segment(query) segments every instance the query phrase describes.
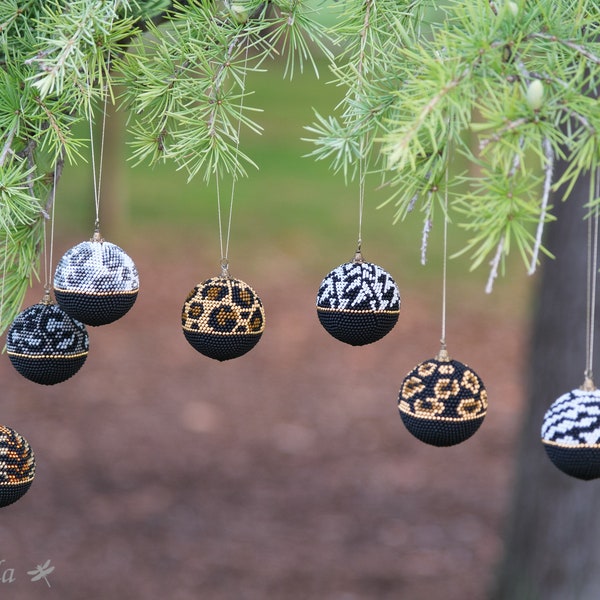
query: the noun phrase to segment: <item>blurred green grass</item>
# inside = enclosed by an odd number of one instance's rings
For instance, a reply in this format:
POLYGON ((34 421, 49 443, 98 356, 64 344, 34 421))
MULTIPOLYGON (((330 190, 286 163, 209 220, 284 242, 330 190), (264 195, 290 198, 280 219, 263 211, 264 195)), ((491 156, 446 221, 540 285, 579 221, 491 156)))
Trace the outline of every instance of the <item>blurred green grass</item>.
MULTIPOLYGON (((281 253, 298 261, 307 272, 326 271, 353 257, 358 235, 358 187, 356 182, 345 183, 342 175, 332 174, 327 163, 304 156, 312 150, 312 145, 301 138, 310 136, 303 128, 314 120, 314 109, 324 115, 332 114, 343 91, 328 83, 330 76, 326 65, 321 66, 319 79, 309 67, 291 81, 283 79, 283 63, 275 61, 266 64, 268 71, 250 74, 247 84, 254 92, 247 105, 263 109, 256 117, 264 129, 262 136, 242 129, 241 148, 259 165, 259 170, 249 167, 248 176, 236 184, 230 247, 230 260, 250 254, 281 253)), ((123 170, 122 175, 104 171, 103 181, 113 177, 122 182, 124 201, 121 211, 121 222, 113 224, 118 228, 121 240, 130 236, 152 236, 159 245, 172 245, 173 241, 196 240, 199 253, 214 255, 214 263, 218 265, 219 247, 216 195, 213 185, 209 186, 199 177, 188 183, 186 174, 170 163, 153 166, 132 166, 127 158, 126 137, 122 160, 117 162, 123 170)), ((379 264, 404 281, 437 287, 441 282, 443 222, 439 218, 430 235, 427 266, 421 266, 421 235, 423 216, 418 210, 404 221, 393 225, 394 209, 392 204, 377 208, 388 197, 390 190, 378 189, 379 177, 367 177, 363 223, 363 248, 365 259, 379 264)), ((65 235, 85 239, 91 232, 93 221, 93 192, 90 163, 66 167, 58 191, 56 227, 65 235)), ((468 256, 448 261, 448 276, 470 290, 482 294, 488 274, 484 267, 470 273, 468 256)), ((449 229, 449 253, 459 250, 466 238, 465 233, 452 224, 449 229)), ((510 259, 511 288, 523 283, 523 266, 510 259)), ((229 187, 222 183, 222 205, 224 224, 226 229, 229 204, 229 187)), ((103 225, 102 230, 107 239, 113 238, 103 225)), ((117 127, 109 118, 107 127, 117 127)), ((501 278, 496 287, 506 285, 501 278)), ((103 203, 111 201, 103 196, 103 203)))

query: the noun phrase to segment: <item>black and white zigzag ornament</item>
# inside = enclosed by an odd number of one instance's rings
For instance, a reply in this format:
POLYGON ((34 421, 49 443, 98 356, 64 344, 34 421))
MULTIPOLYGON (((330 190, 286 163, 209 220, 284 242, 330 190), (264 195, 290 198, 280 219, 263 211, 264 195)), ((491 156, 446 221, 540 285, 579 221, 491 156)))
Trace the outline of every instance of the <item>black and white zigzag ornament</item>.
POLYGON ((57 305, 52 302, 47 293, 40 303, 30 306, 17 315, 8 330, 6 343, 7 353, 12 364, 21 375, 37 384, 52 385, 65 381, 77 373, 86 361, 89 348, 89 339, 85 326, 71 317, 57 305))
POLYGON ((559 397, 550 407, 545 414, 541 430, 541 440, 548 456, 554 465, 566 474, 578 479, 587 480, 600 478, 600 390, 596 389, 592 381, 587 379, 581 388, 572 390, 559 397))
POLYGON ((98 231, 91 240, 82 242, 68 250, 61 259, 57 267, 54 278, 54 291, 57 302, 65 312, 74 318, 88 325, 95 326, 108 324, 124 316, 134 304, 139 290, 139 275, 133 260, 118 246, 104 240, 98 231))
POLYGON ((437 356, 425 361, 416 366, 405 378, 401 386, 398 399, 398 407, 401 418, 408 431, 418 439, 428 444, 441 447, 455 445, 468 439, 478 430, 486 415, 488 405, 486 388, 478 375, 468 366, 451 358, 443 348, 437 356))
POLYGON ((29 490, 35 475, 35 459, 34 454, 27 440, 16 431, 4 425, 0 425, 0 507, 5 507, 17 501, 29 490))
POLYGON ((372 343, 382 338, 392 330, 398 320, 401 300, 398 288, 395 281, 389 273, 376 264, 365 261, 358 250, 353 261, 342 264, 330 272, 323 280, 318 291, 316 303, 319 321, 329 334, 340 341, 356 346, 372 343))

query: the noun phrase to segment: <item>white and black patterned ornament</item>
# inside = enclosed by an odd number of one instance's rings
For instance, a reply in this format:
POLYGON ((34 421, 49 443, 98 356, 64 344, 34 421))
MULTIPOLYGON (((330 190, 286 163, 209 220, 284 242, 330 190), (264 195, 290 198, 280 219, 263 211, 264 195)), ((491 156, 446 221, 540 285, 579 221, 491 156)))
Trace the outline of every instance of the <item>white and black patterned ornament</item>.
POLYGON ((95 326, 108 324, 124 316, 131 308, 136 300, 139 288, 139 275, 133 260, 118 246, 106 241, 96 232, 91 240, 83 242, 73 247, 64 254, 57 267, 54 278, 54 290, 57 303, 72 317, 88 325, 95 326))
POLYGON ((600 478, 600 391, 588 383, 561 396, 552 404, 545 414, 541 430, 541 440, 547 454, 554 465, 566 474, 579 479, 586 480, 600 478))
POLYGON ((372 343, 382 338, 392 330, 398 319, 401 301, 398 287, 390 274, 378 265, 363 260, 359 250, 353 261, 342 264, 328 274, 323 280, 318 291, 316 303, 319 321, 329 334, 340 341, 356 346, 372 343))
POLYGON ((0 507, 5 507, 17 501, 28 491, 35 476, 35 459, 34 454, 27 440, 13 429, 4 425, 0 425, 0 507))
POLYGON ((192 347, 205 356, 221 361, 229 360, 244 355, 259 342, 265 327, 265 314, 261 299, 249 285, 243 281, 224 275, 209 279, 195 286, 187 296, 182 311, 182 328, 186 339, 192 347))
POLYGON ((405 378, 400 389, 398 400, 399 413, 404 424, 410 433, 423 442, 436 446, 451 446, 465 441, 478 430, 487 412, 487 392, 482 381, 476 373, 466 365, 458 361, 450 359, 446 351, 442 350, 437 357, 425 361, 416 366, 405 378))
POLYGON ((31 306, 19 313, 10 326, 7 334, 6 345, 7 353, 12 364, 21 375, 34 382, 45 385, 53 385, 64 381, 76 374, 86 361, 89 348, 89 339, 85 326, 71 317, 57 305, 46 295, 40 303, 31 306))

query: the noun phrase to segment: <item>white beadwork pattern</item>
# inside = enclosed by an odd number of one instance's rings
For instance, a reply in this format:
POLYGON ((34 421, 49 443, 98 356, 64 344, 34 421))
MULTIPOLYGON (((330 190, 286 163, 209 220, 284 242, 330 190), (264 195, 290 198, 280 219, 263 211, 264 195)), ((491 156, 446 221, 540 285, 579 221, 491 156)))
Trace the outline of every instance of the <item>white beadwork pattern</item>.
POLYGON ((85 241, 75 246, 66 252, 61 259, 56 270, 54 280, 54 289, 59 290, 98 294, 116 292, 136 292, 139 288, 139 278, 137 270, 133 261, 119 246, 105 241, 85 241))
POLYGON ((560 445, 577 447, 594 445, 600 443, 600 390, 587 391, 575 389, 559 397, 550 407, 545 415, 541 430, 541 437, 544 442, 553 442, 560 445))
POLYGON ((324 279, 319 289, 317 297, 317 306, 321 308, 355 311, 398 311, 400 306, 400 297, 397 285, 389 273, 377 265, 366 262, 349 262, 341 265, 329 273, 324 279))

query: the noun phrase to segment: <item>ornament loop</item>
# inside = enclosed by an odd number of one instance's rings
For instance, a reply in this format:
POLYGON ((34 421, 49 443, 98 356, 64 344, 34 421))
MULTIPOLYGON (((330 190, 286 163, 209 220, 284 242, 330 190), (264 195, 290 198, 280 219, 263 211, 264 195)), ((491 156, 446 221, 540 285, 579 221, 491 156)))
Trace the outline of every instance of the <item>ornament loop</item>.
POLYGON ((44 295, 41 301, 41 304, 43 304, 47 306, 54 304, 54 303, 50 295, 50 291, 48 287, 47 289, 46 287, 44 295))
POLYGON ((436 355, 436 360, 440 361, 441 362, 448 362, 451 360, 446 348, 446 344, 444 340, 442 340, 440 350, 437 356, 436 355))
POLYGON ((230 277, 228 269, 229 264, 227 259, 222 259, 220 263, 221 268, 221 272, 220 277, 225 279, 229 279, 230 277))
POLYGON ((362 254, 361 247, 361 243, 359 240, 358 246, 356 251, 352 262, 355 263, 361 263, 365 262, 362 254))
POLYGON ((105 241, 104 240, 100 232, 99 228, 96 228, 92 237, 90 241, 95 242, 103 243, 105 241))
POLYGON ((593 380, 593 375, 590 371, 586 371, 585 376, 584 382, 580 388, 582 391, 591 392, 595 391, 596 387, 593 380))

